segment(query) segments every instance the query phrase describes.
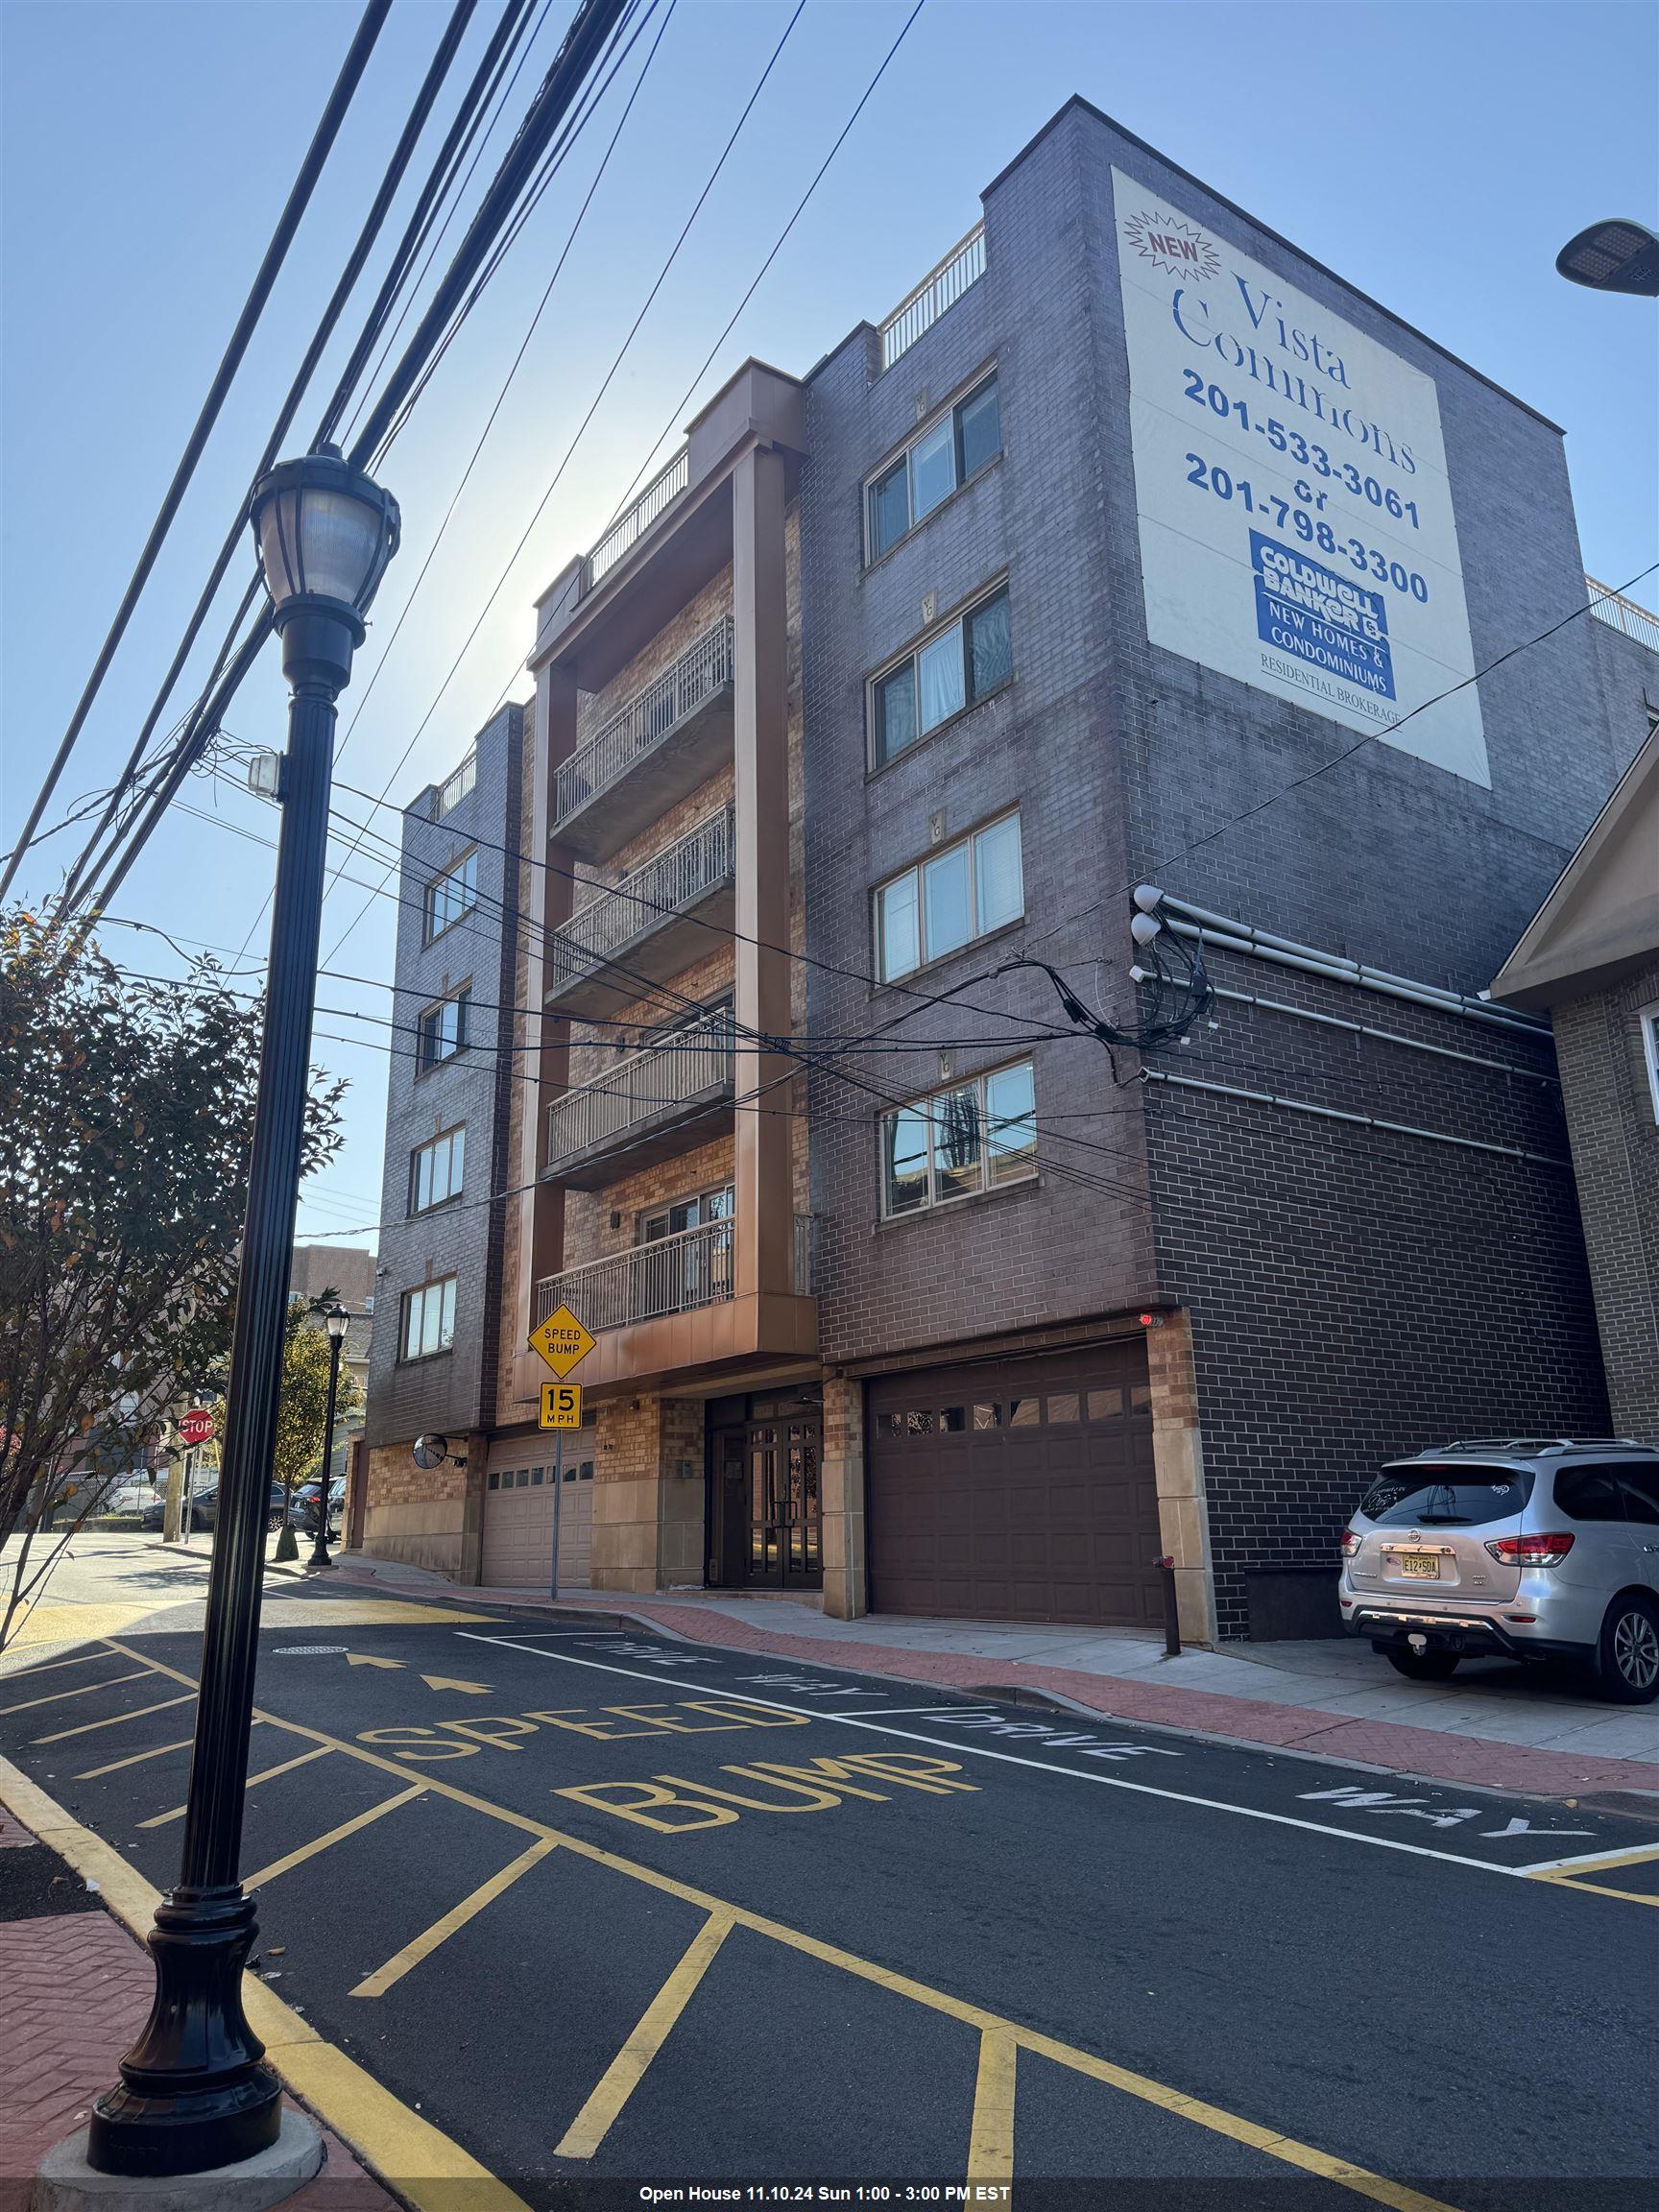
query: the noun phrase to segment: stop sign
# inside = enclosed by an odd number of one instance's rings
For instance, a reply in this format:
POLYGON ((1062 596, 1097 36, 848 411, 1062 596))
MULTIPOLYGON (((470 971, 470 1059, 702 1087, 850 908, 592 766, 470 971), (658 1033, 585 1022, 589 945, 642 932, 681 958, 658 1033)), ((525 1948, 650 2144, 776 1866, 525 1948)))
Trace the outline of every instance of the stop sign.
POLYGON ((180 1431, 182 1441, 189 1447, 198 1447, 211 1440, 215 1431, 214 1417, 209 1409, 198 1408, 185 1412, 180 1421, 180 1431))

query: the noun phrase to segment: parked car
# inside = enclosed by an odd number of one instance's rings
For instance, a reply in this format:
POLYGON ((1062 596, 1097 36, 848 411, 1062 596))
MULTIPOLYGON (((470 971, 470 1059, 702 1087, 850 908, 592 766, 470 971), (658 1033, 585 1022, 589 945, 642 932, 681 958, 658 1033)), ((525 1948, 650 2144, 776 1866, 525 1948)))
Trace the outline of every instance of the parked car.
POLYGON ((143 1512, 159 1495, 156 1486, 147 1477, 134 1475, 118 1478, 103 1501, 103 1510, 108 1513, 125 1515, 143 1512))
MULTIPOLYGON (((314 1533, 317 1526, 318 1503, 321 1487, 320 1482, 312 1481, 300 1486, 295 1495, 294 1520, 297 1527, 314 1533)), ((343 1479, 335 1479, 329 1486, 328 1510, 330 1530, 336 1526, 344 1506, 346 1485, 343 1479)))
POLYGON ((1590 1665, 1605 1696, 1619 1703, 1646 1703, 1659 1696, 1659 1450, 1620 1439, 1509 1439, 1461 1441, 1386 1465, 1343 1533, 1339 1599, 1345 1625, 1413 1680, 1446 1680, 1464 1657, 1500 1655, 1528 1660, 1564 1659, 1590 1665))
MULTIPOLYGON (((193 1493, 189 1525, 192 1532, 215 1528, 219 1487, 217 1479, 197 1488, 193 1493)), ((148 1531, 160 1531, 165 1526, 165 1498, 164 1493, 141 1514, 140 1527, 148 1531)), ((269 1493, 267 1526, 270 1529, 279 1528, 284 1511, 284 1494, 280 1484, 273 1483, 269 1493)))

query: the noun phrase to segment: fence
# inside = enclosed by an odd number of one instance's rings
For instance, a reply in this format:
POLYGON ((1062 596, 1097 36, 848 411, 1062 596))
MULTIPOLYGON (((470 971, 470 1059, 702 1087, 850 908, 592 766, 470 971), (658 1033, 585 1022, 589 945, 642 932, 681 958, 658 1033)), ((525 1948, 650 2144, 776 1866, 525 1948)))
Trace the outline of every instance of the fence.
POLYGON ((880 325, 881 370, 886 371, 918 338, 983 275, 985 266, 984 228, 978 224, 922 281, 880 325))
POLYGON ((724 1009, 677 1032, 669 1045, 637 1054, 606 1071, 600 1082, 571 1092, 552 1101, 547 1110, 546 1161, 549 1169, 621 1136, 667 1107, 684 1104, 733 1081, 733 1026, 730 1012, 724 1009))
POLYGON ((560 766, 555 781, 554 820, 562 821, 614 782, 674 727, 733 680, 733 627, 727 615, 697 638, 665 672, 603 726, 593 739, 560 766))
POLYGON ((546 941, 550 987, 555 990, 609 960, 624 947, 697 902, 733 875, 733 818, 730 807, 706 818, 613 889, 590 902, 546 941))
POLYGON ((688 446, 683 446, 586 556, 582 565, 580 596, 591 591, 614 565, 623 559, 648 528, 688 484, 688 446))
POLYGON ((1591 613, 1636 641, 1653 650, 1659 650, 1659 616, 1620 592, 1587 576, 1585 580, 1590 596, 1591 613))

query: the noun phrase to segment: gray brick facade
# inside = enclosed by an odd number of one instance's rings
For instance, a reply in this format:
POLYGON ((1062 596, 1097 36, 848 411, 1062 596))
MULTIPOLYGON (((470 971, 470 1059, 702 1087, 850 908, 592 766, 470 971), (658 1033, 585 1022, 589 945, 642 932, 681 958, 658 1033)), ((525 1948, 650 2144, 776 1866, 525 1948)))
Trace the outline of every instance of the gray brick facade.
POLYGON ((509 705, 474 740, 476 778, 471 789, 442 816, 435 814, 440 785, 424 790, 404 813, 379 1262, 366 1433, 370 1448, 407 1441, 426 1430, 461 1434, 488 1428, 493 1419, 504 1202, 480 1203, 503 1189, 508 1110, 516 1069, 510 1043, 517 871, 505 856, 518 850, 524 710, 509 705), (457 1279, 454 1340, 450 1350, 413 1361, 402 1358, 402 1299, 408 1289, 453 1274, 457 1279), (464 1187, 459 1198, 419 1215, 411 1213, 411 1154, 416 1146, 461 1124, 467 1129, 464 1187), (468 1049, 423 1071, 418 1060, 418 1023, 424 1008, 466 983, 471 990, 468 1049), (477 903, 428 944, 425 934, 425 885, 475 848, 477 903))

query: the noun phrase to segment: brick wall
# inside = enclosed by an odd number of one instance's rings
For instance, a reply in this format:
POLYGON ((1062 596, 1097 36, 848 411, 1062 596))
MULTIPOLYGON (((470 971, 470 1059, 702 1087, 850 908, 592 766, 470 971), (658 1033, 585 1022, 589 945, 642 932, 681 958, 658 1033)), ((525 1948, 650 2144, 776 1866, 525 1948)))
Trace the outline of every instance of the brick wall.
POLYGON ((1557 1007, 1553 1020, 1615 1431, 1659 1445, 1659 1112, 1643 1047, 1639 1015, 1659 1004, 1659 959, 1612 989, 1557 1007))

